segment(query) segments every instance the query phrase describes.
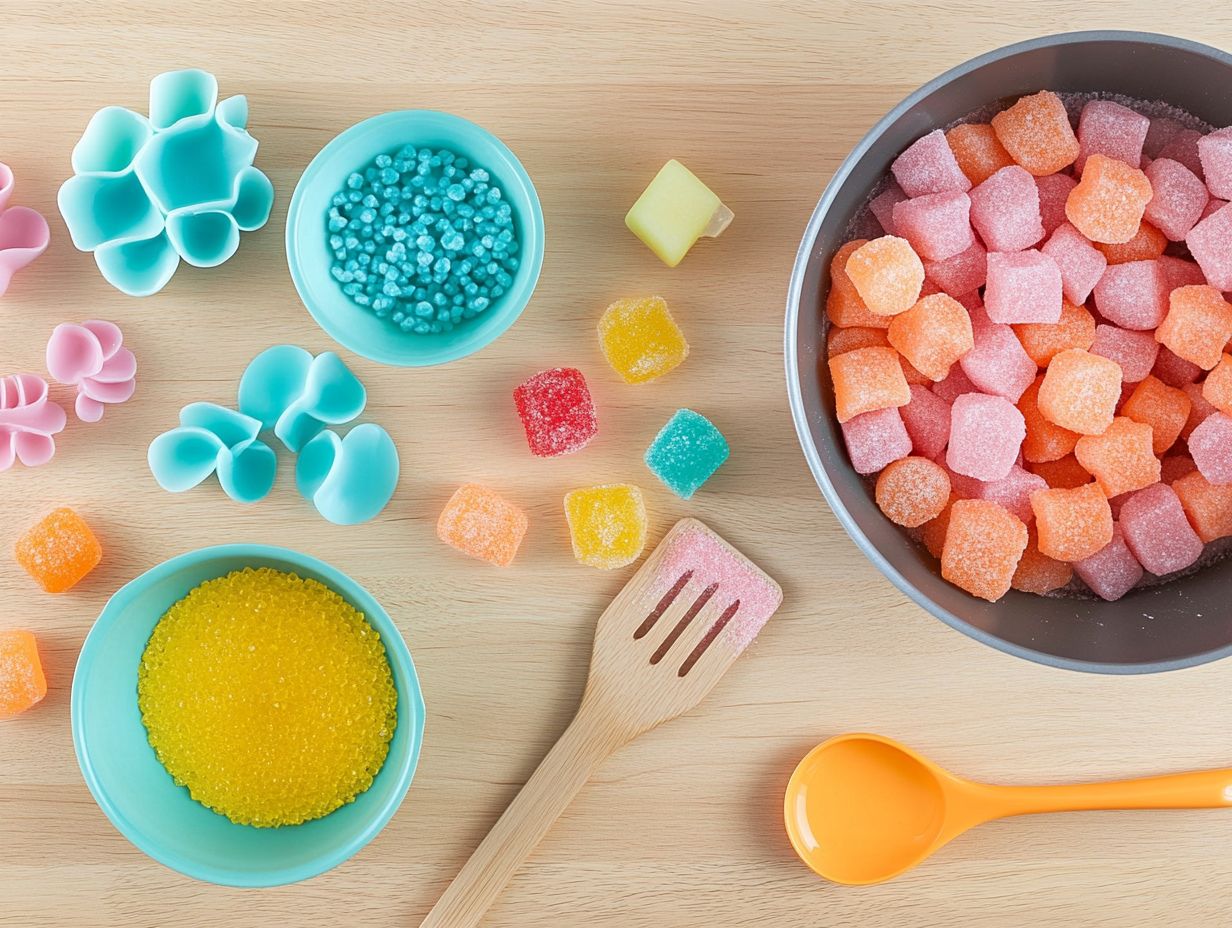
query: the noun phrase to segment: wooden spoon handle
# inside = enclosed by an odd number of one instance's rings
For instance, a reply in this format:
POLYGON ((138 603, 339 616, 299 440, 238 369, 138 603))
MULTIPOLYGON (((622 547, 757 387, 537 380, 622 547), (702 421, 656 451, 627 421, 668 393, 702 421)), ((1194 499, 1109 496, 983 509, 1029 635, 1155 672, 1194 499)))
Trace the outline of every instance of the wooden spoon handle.
POLYGON ((595 723, 589 713, 581 710, 475 851, 422 923, 421 928, 475 928, 511 878, 603 760, 619 746, 620 740, 605 726, 595 723))

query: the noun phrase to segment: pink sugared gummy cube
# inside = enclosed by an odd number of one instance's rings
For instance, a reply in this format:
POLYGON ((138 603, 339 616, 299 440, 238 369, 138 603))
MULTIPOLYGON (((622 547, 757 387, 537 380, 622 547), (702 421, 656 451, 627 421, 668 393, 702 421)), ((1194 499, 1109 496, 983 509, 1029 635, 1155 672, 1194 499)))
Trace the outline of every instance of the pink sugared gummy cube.
POLYGON ((1179 499, 1172 487, 1162 483, 1157 483, 1133 493, 1121 508, 1119 521, 1126 543, 1136 559, 1145 569, 1158 576, 1169 574, 1191 566, 1202 553, 1203 543, 1190 524, 1179 499))
POLYGON ((970 481, 965 497, 982 499, 996 503, 1006 509, 1028 525, 1035 517, 1030 502, 1030 495, 1037 490, 1046 489, 1048 485, 1044 478, 1028 471, 1018 464, 1014 464, 1005 478, 992 481, 970 481))
POLYGON ((1040 250, 1054 261, 1060 271, 1064 297, 1078 307, 1085 303, 1107 267, 1107 257, 1070 223, 1064 222, 1054 230, 1040 250))
POLYGON ((1160 150, 1157 157, 1174 160, 1182 164, 1201 179, 1204 179, 1204 172, 1199 153, 1198 144, 1203 134, 1193 129, 1183 128, 1174 134, 1160 150))
POLYGON ((1201 217, 1209 200, 1207 189, 1201 180, 1182 164, 1171 159, 1163 158, 1154 161, 1144 170, 1152 188, 1152 197, 1145 208, 1144 219, 1160 230, 1171 241, 1182 241, 1201 217))
POLYGON ((1117 601, 1136 586, 1143 576, 1143 569, 1128 547, 1120 524, 1114 524, 1113 538, 1105 547, 1093 555, 1073 563, 1074 571, 1095 594, 1107 601, 1117 601))
POLYGON ((1150 124, 1148 118, 1122 105, 1106 100, 1092 100, 1083 107, 1079 120, 1077 134, 1080 146, 1080 152, 1075 163, 1075 171, 1081 173, 1086 160, 1091 154, 1099 153, 1137 167, 1141 161, 1144 145, 1150 124))
POLYGON ((1167 279, 1158 261, 1154 259, 1128 262, 1109 266, 1094 288, 1095 306, 1104 318, 1124 328, 1143 331, 1156 329, 1162 322, 1169 310, 1167 279))
POLYGON ((1151 332, 1134 331, 1107 324, 1099 324, 1096 328, 1096 335, 1089 352, 1114 360, 1122 368, 1122 380, 1126 383, 1135 384, 1145 379, 1151 372, 1156 362, 1160 346, 1151 332))
POLYGON ((899 235, 895 228, 893 220, 893 212, 894 206, 908 198, 899 185, 891 179, 883 191, 869 200, 869 209, 877 220, 886 235, 899 235))
POLYGON ((1044 237, 1044 231, 1040 210, 1039 194, 1034 177, 1021 166, 1013 165, 1000 169, 970 192, 970 220, 989 251, 1012 252, 1032 247, 1044 237))
POLYGON ((1053 174, 1035 178, 1042 224, 1044 229, 1044 234, 1049 236, 1066 221, 1065 206, 1069 194, 1077 184, 1077 180, 1065 174, 1053 174))
POLYGON ((1185 241, 1209 284, 1222 291, 1232 291, 1232 204, 1227 204, 1195 225, 1186 236, 1185 241))
POLYGON ((595 409, 584 375, 578 370, 571 368, 554 368, 537 373, 518 386, 514 391, 516 410, 522 422, 530 449, 536 456, 549 457, 573 453, 586 446, 598 431, 595 409))
POLYGON ((1022 323, 1040 323, 1055 324, 1060 320, 1062 305, 1062 277, 1060 269, 1051 257, 1035 249, 1010 253, 994 252, 987 255, 987 284, 984 297, 986 314, 993 322, 1009 324, 1022 323))
POLYGON ((960 364, 952 365, 950 372, 945 379, 934 384, 932 389, 935 394, 949 404, 960 395, 971 392, 980 392, 963 371, 960 364))
POLYGON ((1163 270, 1168 292, 1183 286, 1201 285, 1206 283, 1206 279, 1201 269, 1195 262, 1169 255, 1162 255, 1157 260, 1163 270))
POLYGON ((846 445, 853 468, 860 474, 870 474, 878 472, 890 463, 912 454, 912 442, 897 408, 891 407, 857 415, 841 425, 846 445))
POLYGON ((949 440, 951 412, 950 403, 922 384, 910 384, 911 401, 898 409, 911 440, 913 454, 934 460, 945 448, 949 440))
POLYGON ((1156 117, 1150 119, 1150 123, 1143 147, 1143 160, 1159 158, 1163 148, 1180 132, 1185 128, 1181 123, 1168 117, 1156 117))
POLYGON ((938 129, 920 138, 899 155, 891 165, 891 171, 903 191, 910 197, 953 191, 965 192, 971 189, 971 182, 962 171, 948 143, 942 130, 938 129))
POLYGON ((1232 484, 1232 418, 1221 412, 1216 412, 1206 417, 1190 434, 1187 440, 1188 450, 1198 470, 1209 483, 1217 485, 1232 484))
POLYGON ((1203 372, 1199 366, 1178 356, 1165 346, 1161 346, 1151 374, 1167 385, 1176 388, 1181 388, 1194 383, 1203 372))
POLYGON ((956 298, 974 293, 987 282, 987 253, 982 243, 973 239, 971 246, 965 250, 942 261, 924 261, 926 284, 931 282, 941 291, 956 298))
POLYGON ((1226 200, 1232 199, 1232 127, 1216 130, 1201 138, 1197 143, 1198 155, 1203 168, 1206 184, 1211 195, 1226 200))
POLYGON ((1009 325, 992 322, 984 309, 979 308, 971 312, 974 347, 960 359, 959 366, 970 381, 979 391, 1003 397, 1015 404, 1036 376, 1038 369, 1009 325))
POLYGON ((901 201, 893 207, 894 234, 907 239, 921 259, 936 261, 944 260, 967 250, 975 241, 970 222, 970 199, 966 192, 953 190, 946 192, 921 196, 901 201))
POLYGON ((1208 201, 1201 217, 1203 219, 1216 212, 1229 202, 1215 197, 1211 197, 1208 201))
POLYGON ((946 465, 956 473, 983 481, 997 481, 1006 478, 1016 462, 1026 430, 1024 417, 1010 401, 1000 396, 972 393, 957 397, 951 409, 951 432, 946 457, 946 465))

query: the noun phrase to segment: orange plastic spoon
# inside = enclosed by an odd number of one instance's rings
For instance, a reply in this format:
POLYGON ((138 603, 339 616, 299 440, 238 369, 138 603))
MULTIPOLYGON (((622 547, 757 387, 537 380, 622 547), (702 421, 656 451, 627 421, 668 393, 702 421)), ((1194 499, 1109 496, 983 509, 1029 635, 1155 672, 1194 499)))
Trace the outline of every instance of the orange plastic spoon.
POLYGON ((1209 770, 1125 781, 1074 785, 1013 787, 984 784, 961 779, 896 741, 876 735, 856 733, 837 736, 817 746, 799 763, 788 784, 784 807, 787 832, 798 855, 817 874, 836 882, 858 886, 884 881, 907 871, 969 828, 997 818, 1034 813, 1099 809, 1211 808, 1232 806, 1232 769, 1209 770))

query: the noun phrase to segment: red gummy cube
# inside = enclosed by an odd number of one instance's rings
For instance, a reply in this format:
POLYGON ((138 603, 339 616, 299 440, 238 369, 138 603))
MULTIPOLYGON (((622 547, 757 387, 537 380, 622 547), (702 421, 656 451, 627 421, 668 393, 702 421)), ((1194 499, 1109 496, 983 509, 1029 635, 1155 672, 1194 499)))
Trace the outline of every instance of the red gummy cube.
POLYGON ((960 367, 972 384, 982 392, 1001 396, 1015 403, 1035 378, 1038 367, 1023 348, 1013 330, 1007 325, 992 322, 983 308, 970 313, 974 345, 959 361, 960 367))
POLYGON ((971 182, 962 171, 942 131, 938 129, 920 138, 899 155, 891 165, 891 171, 903 191, 910 197, 953 191, 965 192, 971 189, 971 182))
POLYGON ((1202 421, 1188 436, 1187 446, 1198 470, 1210 483, 1218 485, 1232 484, 1232 418, 1220 412, 1215 412, 1202 421))
POLYGON ((962 495, 966 498, 980 499, 995 503, 1013 514, 1026 524, 1030 525, 1035 518, 1030 502, 1031 494, 1037 490, 1048 488, 1044 478, 1015 464, 1004 478, 992 481, 978 481, 966 478, 969 482, 962 495))
POLYGON ((1145 379, 1153 369, 1160 347, 1152 333, 1129 330, 1106 324, 1099 324, 1096 329, 1095 337, 1090 348, 1091 353, 1111 359, 1121 367, 1123 382, 1137 383, 1145 379))
POLYGON ((1185 166, 1171 159, 1163 158, 1154 161, 1144 170, 1152 188, 1152 197, 1145 210, 1144 218, 1172 241, 1183 241, 1188 233, 1201 218, 1210 198, 1205 184, 1185 166))
POLYGON ((970 192, 970 219, 987 248, 994 252, 1012 252, 1032 247, 1044 237, 1044 230, 1040 211, 1039 194, 1035 179, 1020 166, 1014 165, 1000 169, 970 192))
POLYGON ((1232 127, 1214 131, 1199 139, 1196 145, 1205 178, 1206 185, 1213 196, 1227 200, 1232 198, 1232 127))
POLYGON ((1088 157, 1096 152, 1135 166, 1140 163, 1150 121, 1147 117, 1115 102, 1106 100, 1092 100, 1085 104, 1080 115, 1077 133, 1080 150, 1074 169, 1080 174, 1088 157))
POLYGON ((1062 274, 1056 262, 1048 255, 1033 249, 1011 253, 992 252, 987 258, 987 284, 985 292, 985 309, 990 320, 997 323, 1057 323, 1060 319, 1062 307, 1062 274))
POLYGON ((1232 291, 1232 205, 1226 204, 1199 222, 1185 236, 1185 241, 1193 257, 1201 268, 1208 284, 1221 291, 1232 291))
POLYGON ((1204 180, 1204 170, 1202 165, 1198 145, 1204 134, 1195 130, 1182 127, 1173 133, 1157 154, 1156 158, 1167 158, 1179 162, 1200 178, 1204 180))
POLYGON ((899 235, 895 227, 893 219, 893 211, 896 204, 908 199, 907 195, 897 183, 891 179, 885 186, 883 190, 869 201, 868 207, 882 228, 883 232, 888 235, 899 235))
POLYGON ((952 403, 957 397, 965 393, 980 392, 963 371, 960 365, 954 365, 945 379, 934 384, 932 388, 933 392, 948 404, 952 403))
POLYGON ((573 453, 582 449, 594 438, 598 430, 595 408, 585 378, 579 370, 571 368, 554 368, 537 373, 525 381, 514 390, 514 400, 531 452, 539 457, 550 457, 573 453))
POLYGON ((1065 206, 1069 194, 1078 183, 1076 179, 1065 174, 1052 174, 1035 178, 1039 202, 1041 219, 1045 235, 1049 236, 1066 221, 1065 206))
POLYGON ((910 388, 911 401, 898 409, 912 442, 912 453, 935 460, 945 448, 949 440, 951 412, 950 403, 939 396, 926 386, 913 384, 910 388))
POLYGON ((1173 488, 1160 482, 1131 494, 1121 508, 1120 523, 1126 543, 1137 560, 1145 569, 1158 576, 1174 573, 1192 565, 1202 553, 1203 543, 1190 525, 1178 496, 1173 488))
POLYGON ((987 253, 985 247, 976 239, 969 248, 944 260, 924 262, 926 284, 931 282, 940 290, 956 298, 974 293, 987 282, 987 253))
POLYGON ((1114 528, 1112 540, 1096 553, 1073 563, 1073 570, 1094 593, 1106 601, 1117 601, 1137 585, 1143 576, 1143 569, 1127 545, 1121 525, 1117 524, 1114 528))

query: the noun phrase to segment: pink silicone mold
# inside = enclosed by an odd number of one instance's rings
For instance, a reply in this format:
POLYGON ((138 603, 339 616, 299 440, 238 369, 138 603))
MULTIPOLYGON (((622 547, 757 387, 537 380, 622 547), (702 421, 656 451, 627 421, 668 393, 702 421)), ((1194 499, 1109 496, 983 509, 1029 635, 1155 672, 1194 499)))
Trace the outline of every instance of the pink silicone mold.
POLYGON ((105 404, 125 403, 135 391, 136 358, 130 350, 122 346, 122 332, 114 323, 92 319, 81 324, 63 323, 55 328, 47 344, 46 359, 48 371, 57 382, 77 386, 75 410, 78 417, 84 422, 97 422, 102 418, 105 404))
POLYGON ((54 454, 55 444, 53 436, 65 428, 67 417, 62 407, 49 399, 47 382, 34 374, 17 374, 0 377, 0 472, 11 467, 15 459, 30 467, 38 466, 48 462, 54 454))
POLYGON ((29 264, 46 250, 50 238, 48 224, 42 215, 35 210, 25 207, 5 208, 13 190, 14 180, 12 171, 5 163, 0 163, 0 296, 6 291, 14 273, 29 264))

